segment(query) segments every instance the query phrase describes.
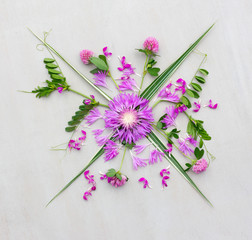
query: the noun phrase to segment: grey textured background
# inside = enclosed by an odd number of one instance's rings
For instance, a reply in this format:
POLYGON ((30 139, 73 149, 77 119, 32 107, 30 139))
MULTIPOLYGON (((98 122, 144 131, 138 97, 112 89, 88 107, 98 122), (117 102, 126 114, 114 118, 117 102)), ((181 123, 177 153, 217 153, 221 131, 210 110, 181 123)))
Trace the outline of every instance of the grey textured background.
MULTIPOLYGON (((0 239, 76 239, 80 238, 93 239, 218 239, 251 239, 251 156, 251 121, 252 113, 250 105, 252 53, 251 41, 252 1, 219 0, 195 1, 188 0, 168 1, 121 1, 82 1, 53 1, 31 0, 15 1, 0 0, 0 8, 1 126, 0 197, 0 239), (70 136, 64 132, 65 125, 80 104, 82 98, 72 93, 59 95, 55 93, 48 99, 37 100, 33 95, 17 92, 17 90, 29 90, 42 83, 48 77, 41 60, 48 55, 46 51, 40 52, 36 50, 37 41, 27 30, 26 25, 42 36, 43 31, 53 29, 47 40, 74 65, 90 78, 89 67, 83 66, 79 58, 79 51, 85 47, 99 53, 105 45, 114 53, 110 63, 115 77, 120 76, 116 69, 119 64, 117 56, 125 55, 141 74, 145 57, 133 49, 139 48, 146 37, 155 36, 160 42, 158 65, 162 71, 183 52, 212 22, 216 22, 215 26, 197 48, 209 55, 205 66, 210 72, 202 97, 204 103, 210 98, 219 103, 219 107, 215 112, 205 108, 195 116, 206 120, 205 125, 214 139, 208 145, 209 150, 215 154, 216 160, 212 162, 207 172, 200 175, 190 174, 199 187, 213 203, 214 208, 210 207, 188 184, 175 170, 171 168, 171 178, 167 189, 161 191, 159 171, 168 165, 166 161, 137 171, 133 171, 131 161, 128 154, 123 170, 131 179, 122 189, 114 189, 104 182, 98 180, 99 172, 112 167, 119 168, 121 156, 105 164, 101 157, 90 169, 98 181, 97 190, 87 203, 83 201, 82 194, 88 187, 86 180, 82 176, 63 194, 46 209, 45 204, 58 190, 80 170, 98 149, 89 133, 88 138, 89 144, 79 152, 73 152, 65 157, 63 152, 50 152, 50 147, 66 141, 70 136), (137 180, 142 176, 147 177, 153 188, 144 190, 137 180)), ((172 80, 182 77, 189 82, 202 57, 194 52, 183 64, 172 80)), ((59 62, 72 87, 88 94, 95 92, 64 64, 59 62)), ((183 156, 176 154, 179 161, 185 163, 183 156)), ((154 111, 163 111, 164 104, 154 111)), ((147 78, 145 86, 151 82, 151 78, 147 78)), ((108 91, 109 95, 115 95, 116 91, 108 91)), ((185 119, 179 119, 183 127, 185 119)), ((96 126, 102 126, 101 120, 96 126)))

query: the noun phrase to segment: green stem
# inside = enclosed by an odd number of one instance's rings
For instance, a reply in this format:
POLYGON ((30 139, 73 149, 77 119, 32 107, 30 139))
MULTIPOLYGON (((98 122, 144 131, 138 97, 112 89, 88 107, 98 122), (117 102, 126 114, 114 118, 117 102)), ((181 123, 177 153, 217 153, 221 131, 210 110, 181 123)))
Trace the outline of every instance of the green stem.
POLYGON ((113 81, 115 85, 119 92, 121 92, 119 89, 119 87, 115 80, 112 76, 110 71, 108 71, 108 74, 113 81))
POLYGON ((145 69, 148 61, 149 55, 147 55, 146 58, 143 70, 142 78, 139 90, 138 95, 140 95, 141 89, 143 84, 144 78, 147 73, 147 71, 145 69))
POLYGON ((121 163, 119 171, 120 172, 122 167, 125 156, 125 155, 127 148, 126 146, 123 154, 123 157, 121 163))
POLYGON ((201 66, 204 62, 207 57, 207 54, 204 54, 204 57, 201 62, 199 66, 192 79, 189 84, 190 86, 195 77, 201 67, 201 66))
MULTIPOLYGON (((68 88, 68 90, 73 92, 88 99, 92 100, 92 98, 85 95, 77 91, 70 88, 68 88)), ((105 107, 109 108, 108 105, 103 104, 99 103, 99 105, 105 107)))

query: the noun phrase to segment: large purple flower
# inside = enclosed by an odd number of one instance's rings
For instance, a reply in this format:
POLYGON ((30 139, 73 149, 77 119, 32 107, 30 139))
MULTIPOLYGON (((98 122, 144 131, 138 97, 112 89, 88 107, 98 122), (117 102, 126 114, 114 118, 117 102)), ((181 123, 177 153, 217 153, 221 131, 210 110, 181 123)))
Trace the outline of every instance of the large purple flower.
POLYGON ((110 110, 105 110, 105 127, 110 129, 115 130, 114 137, 122 142, 124 141, 129 144, 135 143, 140 139, 144 138, 147 134, 151 132, 152 128, 151 124, 152 124, 154 120, 153 118, 152 109, 148 105, 149 101, 138 96, 134 94, 129 94, 123 93, 116 96, 113 100, 109 102, 109 106, 110 110))

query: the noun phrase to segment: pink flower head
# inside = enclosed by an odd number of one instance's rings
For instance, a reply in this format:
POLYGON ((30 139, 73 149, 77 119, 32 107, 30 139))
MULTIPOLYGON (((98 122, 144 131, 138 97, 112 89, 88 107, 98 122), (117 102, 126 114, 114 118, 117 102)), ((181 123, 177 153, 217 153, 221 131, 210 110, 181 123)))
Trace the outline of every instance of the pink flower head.
POLYGON ((183 94, 187 91, 186 90, 187 85, 186 82, 182 79, 181 78, 176 81, 176 82, 181 84, 181 86, 177 86, 175 89, 175 91, 182 91, 182 95, 183 94))
POLYGON ((118 148, 118 144, 111 140, 109 140, 106 142, 106 146, 104 147, 105 151, 105 161, 111 160, 112 159, 116 157, 119 153, 118 148))
POLYGON ((159 44, 157 40, 155 40, 157 39, 153 37, 149 37, 144 41, 143 48, 150 51, 154 53, 157 53, 159 49, 159 44))
POLYGON ((146 148, 147 147, 151 144, 146 144, 144 145, 136 145, 133 147, 134 151, 137 155, 144 151, 146 148))
POLYGON ((170 154, 172 152, 173 148, 172 144, 168 143, 167 145, 168 147, 165 151, 169 153, 170 154))
POLYGON ((107 81, 106 83, 107 72, 105 71, 97 71, 99 72, 94 74, 95 76, 93 79, 95 80, 94 84, 98 86, 101 86, 107 88, 107 81))
POLYGON ((148 188, 146 187, 150 188, 151 188, 151 187, 148 182, 147 179, 146 179, 143 177, 141 178, 137 181, 142 182, 144 183, 143 188, 148 188))
POLYGON ((200 102, 194 102, 195 108, 196 109, 193 109, 194 112, 198 112, 199 111, 201 107, 200 102))
POLYGON ((57 89, 58 93, 62 93, 63 89, 63 87, 58 87, 57 89))
POLYGON ((92 51, 88 50, 82 50, 80 53, 80 57, 83 63, 85 64, 89 64, 90 62, 90 58, 94 56, 94 53, 92 51))
POLYGON ((187 142, 187 139, 178 139, 178 143, 180 144, 179 149, 179 150, 187 156, 194 152, 189 146, 187 142))
POLYGON ((199 160, 193 165, 192 170, 193 172, 197 173, 197 174, 202 172, 206 170, 208 166, 208 164, 206 160, 205 159, 201 159, 199 160))
POLYGON ((104 47, 103 50, 104 55, 107 57, 111 56, 112 54, 112 53, 107 51, 107 48, 109 47, 104 47))
POLYGON ((218 105, 217 103, 213 105, 211 98, 209 101, 209 105, 206 105, 206 107, 208 107, 212 109, 216 109, 218 105))
POLYGON ((93 108, 95 109, 91 110, 89 114, 85 119, 88 124, 91 125, 96 121, 99 119, 103 119, 103 117, 98 109, 99 108, 93 108))
POLYGON ((144 159, 134 156, 131 151, 130 151, 133 162, 133 166, 136 171, 138 168, 139 167, 143 167, 147 166, 146 160, 148 159, 144 159))
POLYGON ((99 174, 103 175, 99 178, 102 180, 107 179, 108 183, 109 183, 113 186, 117 188, 118 187, 123 186, 128 180, 128 178, 124 175, 120 174, 121 176, 121 180, 115 176, 111 177, 107 177, 107 175, 102 173, 99 174))
POLYGON ((158 97, 160 97, 160 98, 171 102, 175 102, 176 103, 180 101, 179 96, 174 92, 173 94, 170 89, 171 88, 173 84, 169 83, 168 85, 159 92, 158 97))
POLYGON ((163 155, 164 157, 164 153, 159 151, 157 149, 153 150, 150 154, 149 163, 150 164, 158 163, 158 158, 161 162, 162 160, 163 155))
POLYGON ((166 115, 161 122, 165 123, 166 125, 166 127, 175 126, 176 126, 175 121, 176 117, 177 119, 178 113, 179 113, 177 107, 176 109, 173 105, 171 106, 170 106, 165 109, 166 113, 166 115))
POLYGON ((92 102, 91 101, 90 99, 85 99, 84 104, 88 105, 92 102))
POLYGON ((122 93, 122 94, 117 95, 114 99, 110 101, 108 105, 110 109, 105 111, 105 128, 111 129, 115 132, 113 136, 114 137, 122 142, 124 141, 129 144, 134 143, 140 139, 144 138, 152 129, 152 125, 151 125, 154 121, 153 117, 152 110, 148 105, 149 101, 145 99, 139 97, 139 95, 122 93))

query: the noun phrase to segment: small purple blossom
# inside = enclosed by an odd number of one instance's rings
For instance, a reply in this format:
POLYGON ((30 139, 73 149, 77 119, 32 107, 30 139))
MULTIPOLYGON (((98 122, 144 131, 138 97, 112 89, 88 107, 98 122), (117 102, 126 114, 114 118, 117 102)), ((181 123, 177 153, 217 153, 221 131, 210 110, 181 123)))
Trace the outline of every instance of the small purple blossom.
POLYGON ((178 111, 182 113, 183 112, 187 110, 187 108, 183 103, 181 106, 177 107, 178 111))
POLYGON ((119 67, 118 70, 120 71, 124 71, 126 69, 131 69, 131 64, 127 63, 126 64, 126 60, 125 56, 123 56, 120 61, 121 61, 122 67, 123 68, 119 67))
POLYGON ((62 93, 63 89, 63 87, 58 87, 57 89, 58 93, 62 93))
POLYGON ((92 102, 91 101, 90 99, 85 99, 84 104, 88 105, 92 102))
POLYGON ((193 165, 192 170, 194 172, 198 174, 206 170, 208 166, 208 164, 206 160, 205 159, 201 159, 199 160, 193 165))
POLYGON ((143 46, 143 48, 150 51, 154 53, 157 53, 159 49, 159 44, 157 40, 155 40, 157 39, 153 37, 149 37, 144 41, 143 46))
POLYGON ((161 170, 160 173, 161 178, 162 177, 167 174, 168 176, 170 174, 170 170, 169 172, 170 166, 168 166, 168 167, 161 170))
POLYGON ((127 176, 121 174, 121 180, 116 177, 117 176, 111 177, 107 177, 107 175, 100 172, 101 176, 100 179, 102 180, 107 179, 108 183, 109 183, 113 186, 117 188, 118 187, 123 186, 128 180, 127 176))
POLYGON ((107 57, 111 56, 112 54, 112 53, 107 51, 107 48, 109 47, 104 47, 103 50, 104 55, 107 57))
POLYGON ((86 133, 83 129, 81 132, 82 132, 82 136, 78 138, 78 140, 69 139, 71 140, 68 142, 68 147, 70 150, 73 149, 79 150, 81 149, 81 145, 83 145, 84 140, 85 142, 86 137, 86 133))
POLYGON ((180 101, 179 96, 175 93, 177 92, 172 93, 170 89, 173 85, 174 84, 170 83, 168 85, 159 92, 158 97, 164 100, 171 101, 169 102, 174 102, 176 103, 180 101))
POLYGON ((164 157, 164 153, 159 151, 156 149, 154 149, 150 154, 149 160, 149 164, 159 163, 158 162, 158 158, 161 162, 162 160, 163 155, 164 157))
POLYGON ((194 102, 195 107, 196 108, 192 110, 195 112, 198 112, 200 110, 201 106, 200 102, 194 102))
POLYGON ((178 109, 173 106, 170 106, 165 109, 166 115, 161 122, 165 123, 166 125, 166 127, 175 126, 176 126, 175 121, 178 115, 178 109))
POLYGON ((144 145, 136 145, 133 147, 134 151, 137 155, 144 151, 146 148, 147 147, 151 144, 146 144, 144 145))
POLYGON ((85 64, 89 64, 90 62, 90 58, 94 56, 94 53, 92 51, 88 50, 82 50, 80 53, 80 57, 83 63, 85 64))
POLYGON ((134 143, 139 140, 146 136, 152 129, 152 122, 154 122, 152 110, 148 105, 149 101, 138 96, 134 94, 129 94, 124 93, 117 95, 114 99, 110 101, 108 105, 110 109, 105 111, 105 128, 111 129, 115 132, 113 136, 121 141, 124 141, 129 144, 134 143))
POLYGON ((187 84, 186 83, 182 78, 181 80, 181 78, 176 81, 176 82, 181 84, 179 87, 177 84, 177 88, 176 86, 175 91, 181 91, 183 95, 186 91, 187 84))
POLYGON ((103 117, 98 109, 99 108, 95 108, 91 110, 89 114, 85 119, 88 124, 91 125, 96 121, 99 119, 103 119, 103 117))
POLYGON ((167 180, 171 177, 167 176, 164 176, 162 179, 162 184, 163 188, 168 186, 166 180, 167 180))
POLYGON ((95 80, 94 84, 98 86, 101 86, 106 88, 108 87, 107 84, 106 80, 107 74, 107 72, 105 71, 97 71, 99 72, 94 74, 95 76, 93 79, 95 80))
POLYGON ((216 109, 218 105, 217 103, 215 104, 213 104, 211 99, 209 100, 209 104, 205 106, 211 108, 212 109, 216 109))
POLYGON ((141 178, 137 181, 142 182, 144 183, 143 188, 148 188, 146 187, 150 188, 151 188, 151 187, 148 182, 147 179, 146 179, 143 177, 141 178))
POLYGON ((84 173, 84 177, 88 180, 88 184, 92 184, 92 186, 84 193, 83 198, 84 200, 88 200, 88 198, 86 197, 91 196, 92 196, 91 192, 96 190, 96 183, 94 179, 94 175, 89 175, 89 170, 86 170, 84 173))
POLYGON ((106 144, 104 148, 105 152, 105 161, 108 161, 116 157, 119 153, 118 148, 118 144, 111 140, 107 140, 106 144))
POLYGON ((178 139, 178 143, 180 144, 179 149, 179 150, 187 156, 191 155, 191 153, 195 152, 190 148, 188 144, 187 139, 178 139))
POLYGON ((168 152, 170 154, 172 152, 173 148, 172 144, 168 143, 167 144, 168 148, 164 151, 168 152))
POLYGON ((133 162, 133 166, 136 171, 138 168, 139 167, 143 167, 147 166, 147 165, 146 161, 149 159, 143 159, 133 155, 131 151, 130 152, 133 162))

